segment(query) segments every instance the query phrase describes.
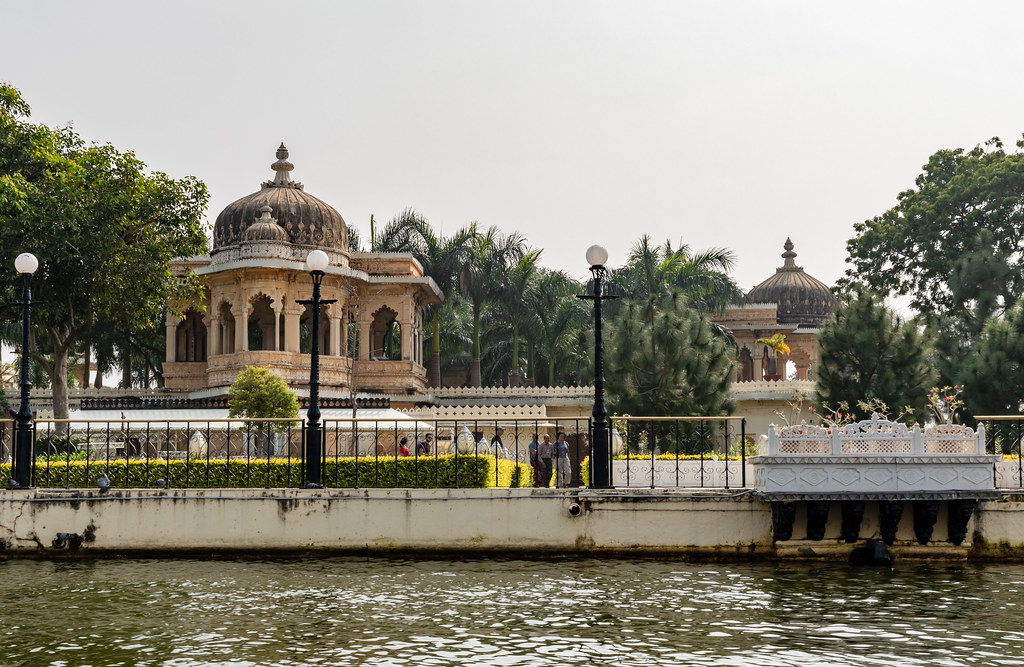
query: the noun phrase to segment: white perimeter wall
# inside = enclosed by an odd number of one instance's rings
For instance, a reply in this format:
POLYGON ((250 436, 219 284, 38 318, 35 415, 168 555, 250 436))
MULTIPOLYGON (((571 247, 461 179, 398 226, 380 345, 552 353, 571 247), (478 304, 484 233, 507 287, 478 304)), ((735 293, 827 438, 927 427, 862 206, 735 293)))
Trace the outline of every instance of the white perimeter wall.
MULTIPOLYGON (((120 552, 273 551, 425 552, 600 553, 668 554, 706 558, 843 557, 853 546, 839 541, 840 506, 834 502, 825 541, 796 540, 772 545, 770 506, 745 494, 736 496, 721 490, 701 493, 659 490, 454 489, 448 490, 367 489, 363 490, 234 489, 230 490, 125 490, 102 496, 93 491, 56 493, 41 490, 0 492, 0 554, 60 554, 69 551, 52 546, 57 533, 75 533, 84 539, 78 553, 120 552), (580 517, 569 516, 572 504, 580 505, 580 517)), ((931 544, 923 549, 914 543, 911 507, 906 506, 895 552, 918 557, 1024 557, 1024 497, 1009 497, 1000 502, 981 502, 963 546, 954 548, 946 540, 945 511, 940 512, 931 544)), ((878 530, 871 502, 861 531, 862 540, 878 530)), ((800 509, 793 536, 805 535, 806 525, 800 509)))

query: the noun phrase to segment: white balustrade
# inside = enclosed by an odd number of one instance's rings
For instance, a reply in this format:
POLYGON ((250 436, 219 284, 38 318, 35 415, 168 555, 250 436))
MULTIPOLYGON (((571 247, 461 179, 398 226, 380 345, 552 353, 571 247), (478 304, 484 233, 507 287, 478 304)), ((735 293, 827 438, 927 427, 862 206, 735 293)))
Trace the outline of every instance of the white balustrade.
POLYGON ((774 426, 769 429, 767 454, 751 458, 756 489, 766 493, 839 494, 989 491, 995 488, 996 465, 1002 457, 985 454, 985 430, 983 425, 976 430, 963 425, 945 424, 909 427, 903 423, 890 421, 873 414, 870 419, 831 428, 806 424, 774 426))

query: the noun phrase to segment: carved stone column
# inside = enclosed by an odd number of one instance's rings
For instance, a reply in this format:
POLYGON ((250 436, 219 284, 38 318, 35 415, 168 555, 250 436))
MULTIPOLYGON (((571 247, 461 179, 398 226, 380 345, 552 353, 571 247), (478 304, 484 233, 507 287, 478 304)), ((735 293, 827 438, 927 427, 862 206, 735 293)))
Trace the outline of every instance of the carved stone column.
POLYGON ((288 352, 298 353, 300 350, 299 337, 300 339, 300 320, 303 309, 295 305, 287 305, 284 307, 285 327, 284 335, 285 341, 285 350, 288 352))
POLYGON ((411 318, 403 322, 400 322, 401 330, 401 356, 402 360, 410 360, 414 359, 414 349, 413 324, 411 318))
POLYGON ((330 347, 328 354, 332 356, 341 356, 343 348, 341 344, 344 337, 344 329, 342 316, 333 314, 329 317, 330 327, 330 347))
POLYGON ((759 381, 764 379, 763 359, 764 355, 763 347, 759 345, 755 345, 751 350, 753 381, 759 381))
POLYGON ((211 317, 209 327, 207 331, 207 360, 213 356, 221 354, 221 323, 219 319, 211 317))
POLYGON ((177 339, 177 327, 181 320, 169 314, 166 319, 166 362, 170 363, 176 361, 177 339))
POLYGON ((247 308, 243 305, 240 309, 233 307, 232 314, 235 320, 235 331, 234 352, 242 352, 248 350, 248 343, 247 308))
POLYGON ((371 334, 371 320, 361 320, 359 323, 359 349, 357 358, 364 360, 370 360, 373 349, 371 334))

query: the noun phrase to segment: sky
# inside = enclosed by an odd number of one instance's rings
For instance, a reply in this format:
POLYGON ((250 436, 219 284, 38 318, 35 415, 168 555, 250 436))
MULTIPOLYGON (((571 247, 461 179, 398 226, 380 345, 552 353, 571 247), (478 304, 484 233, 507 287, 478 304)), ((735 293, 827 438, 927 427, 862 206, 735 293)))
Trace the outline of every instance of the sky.
POLYGON ((621 265, 642 233, 699 250, 721 246, 735 251, 734 278, 746 290, 773 274, 789 236, 806 271, 830 285, 843 274, 852 226, 890 209, 935 150, 977 145, 998 134, 1011 147, 1024 131, 1023 2, 821 2, 470 0, 333 2, 178 1, 163 3, 0 0, 3 34, 0 78, 20 89, 39 123, 73 126, 83 138, 133 150, 152 170, 201 178, 210 190, 209 224, 223 207, 269 180, 276 147, 283 141, 291 152, 292 176, 368 236, 371 213, 381 224, 412 206, 446 235, 473 221, 523 233, 542 254, 542 264, 584 278, 586 247, 597 242, 609 249, 609 266, 621 265))

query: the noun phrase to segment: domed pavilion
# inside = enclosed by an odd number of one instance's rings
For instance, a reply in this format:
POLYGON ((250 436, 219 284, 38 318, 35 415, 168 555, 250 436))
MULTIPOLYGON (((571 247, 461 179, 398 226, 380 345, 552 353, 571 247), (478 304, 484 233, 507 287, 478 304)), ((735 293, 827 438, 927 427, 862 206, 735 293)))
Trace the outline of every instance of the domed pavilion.
POLYGON ((757 340, 770 338, 776 334, 783 334, 791 352, 789 356, 778 355, 777 360, 777 375, 784 376, 787 361, 794 362, 798 380, 809 380, 818 354, 817 341, 818 327, 834 312, 839 303, 826 284, 806 273, 802 267, 796 265, 793 241, 787 238, 782 255, 784 262, 773 275, 750 290, 747 295, 747 304, 730 308, 715 321, 732 331, 740 351, 737 380, 741 381, 786 379, 768 375, 770 352, 765 344, 756 344, 757 340))
POLYGON ((320 383, 326 395, 333 389, 392 394, 416 394, 426 388, 426 370, 423 364, 423 307, 440 302, 441 291, 411 254, 351 252, 349 248, 347 224, 337 209, 306 192, 304 186, 290 178, 294 167, 282 143, 271 166, 274 176, 256 191, 229 204, 216 218, 210 255, 177 260, 171 267, 178 275, 192 269, 205 283, 204 301, 188 305, 183 318, 167 317, 166 358, 163 368, 165 386, 170 390, 222 394, 247 365, 267 365, 296 390, 309 388, 311 307, 296 302, 311 299, 312 281, 304 263, 308 253, 316 248, 326 252, 331 261, 322 284, 322 298, 336 302, 322 307, 320 323, 320 383))

